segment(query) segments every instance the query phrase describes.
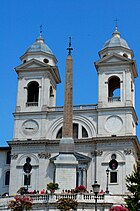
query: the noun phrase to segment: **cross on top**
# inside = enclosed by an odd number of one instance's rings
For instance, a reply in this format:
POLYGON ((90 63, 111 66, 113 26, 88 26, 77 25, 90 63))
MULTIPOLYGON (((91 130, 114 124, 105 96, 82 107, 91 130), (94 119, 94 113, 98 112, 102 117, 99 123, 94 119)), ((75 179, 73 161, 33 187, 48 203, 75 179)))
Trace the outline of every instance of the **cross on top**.
POLYGON ((71 51, 74 49, 71 47, 71 37, 69 37, 69 47, 67 48, 68 52, 68 55, 71 55, 71 51))
POLYGON ((40 25, 40 36, 42 36, 42 25, 40 25))
POLYGON ((118 23, 119 19, 116 18, 114 21, 116 22, 116 26, 115 27, 117 32, 118 30, 118 23))

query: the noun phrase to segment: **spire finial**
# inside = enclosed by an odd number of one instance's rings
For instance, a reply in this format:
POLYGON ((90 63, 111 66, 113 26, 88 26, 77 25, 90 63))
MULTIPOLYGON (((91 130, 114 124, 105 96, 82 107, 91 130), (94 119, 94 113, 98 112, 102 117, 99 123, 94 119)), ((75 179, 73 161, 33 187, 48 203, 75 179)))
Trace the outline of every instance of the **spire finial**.
POLYGON ((42 37, 42 25, 40 25, 40 37, 42 37))
POLYGON ((71 35, 69 38, 69 47, 67 48, 68 52, 68 55, 71 55, 71 51, 74 49, 71 47, 71 35))
POLYGON ((119 19, 116 18, 114 21, 116 22, 116 26, 115 27, 116 31, 118 31, 118 23, 119 19))

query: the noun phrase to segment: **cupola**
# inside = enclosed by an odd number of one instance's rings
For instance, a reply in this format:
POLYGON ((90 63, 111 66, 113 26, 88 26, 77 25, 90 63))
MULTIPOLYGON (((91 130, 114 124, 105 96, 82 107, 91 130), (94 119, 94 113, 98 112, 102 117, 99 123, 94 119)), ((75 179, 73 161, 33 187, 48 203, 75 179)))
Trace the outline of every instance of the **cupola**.
POLYGON ((116 28, 114 32, 112 33, 112 37, 108 40, 107 40, 103 46, 102 50, 99 53, 100 58, 102 58, 108 55, 110 55, 114 53, 116 53, 123 56, 128 58, 131 59, 134 57, 133 52, 128 45, 128 44, 122 37, 121 39, 121 35, 119 31, 118 32, 118 28, 116 25, 116 28))
POLYGON ((26 51, 23 56, 20 57, 21 61, 24 63, 25 63, 30 60, 33 59, 35 59, 52 66, 55 66, 57 62, 57 60, 54 55, 52 51, 45 42, 42 36, 42 33, 40 33, 40 35, 36 40, 26 51))

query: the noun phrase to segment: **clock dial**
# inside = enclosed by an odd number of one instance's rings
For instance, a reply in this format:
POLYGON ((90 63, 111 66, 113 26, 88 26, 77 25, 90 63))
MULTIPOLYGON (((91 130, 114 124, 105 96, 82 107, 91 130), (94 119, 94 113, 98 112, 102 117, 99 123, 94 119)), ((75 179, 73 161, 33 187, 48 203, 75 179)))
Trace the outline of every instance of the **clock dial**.
POLYGON ((117 116, 109 116, 111 117, 107 118, 105 125, 105 129, 109 132, 114 132, 112 133, 120 131, 122 127, 122 125, 123 123, 121 118, 117 116))
POLYGON ((22 130, 25 135, 29 135, 37 133, 39 127, 37 122, 33 120, 28 120, 24 122, 22 126, 22 130))

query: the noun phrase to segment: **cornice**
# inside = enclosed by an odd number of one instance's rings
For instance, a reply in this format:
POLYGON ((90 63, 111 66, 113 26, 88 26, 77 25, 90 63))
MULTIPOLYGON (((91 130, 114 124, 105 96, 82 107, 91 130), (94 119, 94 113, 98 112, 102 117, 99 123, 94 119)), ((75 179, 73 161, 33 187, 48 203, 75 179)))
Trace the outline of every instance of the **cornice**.
MULTIPOLYGON (((131 142, 132 142, 137 152, 140 152, 140 145, 137 136, 113 136, 107 137, 107 136, 105 137, 95 137, 87 139, 76 139, 74 140, 75 144, 94 144, 96 145, 104 143, 113 143, 118 142, 123 143, 124 141, 131 142)), ((50 145, 59 145, 59 141, 61 140, 51 140, 47 139, 39 140, 33 140, 29 139, 31 140, 26 140, 22 141, 18 140, 8 141, 9 146, 24 145, 43 145, 41 144, 50 145)))

